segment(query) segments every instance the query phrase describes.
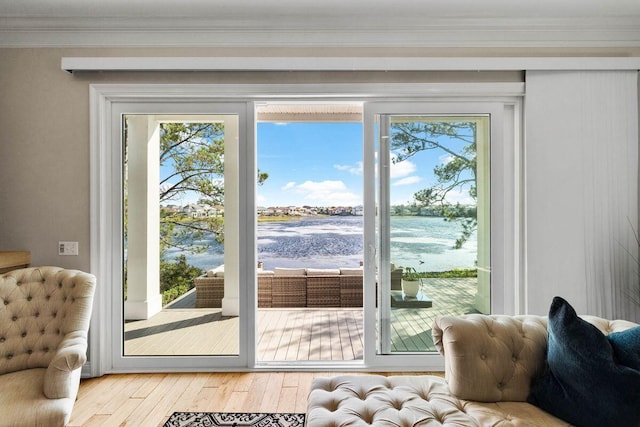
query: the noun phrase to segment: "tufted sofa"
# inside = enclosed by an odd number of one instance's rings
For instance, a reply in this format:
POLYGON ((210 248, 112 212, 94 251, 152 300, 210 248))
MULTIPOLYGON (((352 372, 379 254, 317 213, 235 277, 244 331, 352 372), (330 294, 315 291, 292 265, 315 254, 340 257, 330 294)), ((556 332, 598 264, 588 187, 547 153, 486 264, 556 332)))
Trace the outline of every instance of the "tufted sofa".
POLYGON ((0 426, 65 426, 69 420, 78 391, 81 369, 86 360, 87 336, 95 287, 95 277, 87 273, 55 267, 36 267, 11 271, 0 276, 0 405, 1 411, 0 426))
MULTIPOLYGON (((369 426, 458 426, 462 427, 485 426, 517 427, 524 426, 569 426, 565 422, 526 402, 532 379, 544 370, 547 341, 547 318, 538 316, 473 315, 442 317, 435 320, 432 332, 436 346, 445 359, 444 377, 425 375, 393 376, 367 375, 351 375, 315 378, 308 402, 308 427, 369 426)), ((627 329, 638 325, 622 320, 611 321, 592 316, 580 316, 606 334, 627 329)))

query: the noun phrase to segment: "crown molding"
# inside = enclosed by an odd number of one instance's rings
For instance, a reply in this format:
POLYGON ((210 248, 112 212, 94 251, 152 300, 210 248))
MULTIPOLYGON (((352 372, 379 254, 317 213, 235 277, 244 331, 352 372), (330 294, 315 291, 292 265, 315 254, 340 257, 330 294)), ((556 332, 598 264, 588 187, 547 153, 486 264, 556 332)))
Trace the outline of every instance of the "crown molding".
POLYGON ((433 19, 423 23, 398 23, 393 20, 381 26, 372 21, 349 25, 341 20, 323 21, 311 19, 304 22, 258 22, 229 20, 221 23, 199 18, 80 18, 14 18, 0 17, 0 47, 387 47, 391 48, 468 47, 640 47, 640 17, 608 19, 433 19))

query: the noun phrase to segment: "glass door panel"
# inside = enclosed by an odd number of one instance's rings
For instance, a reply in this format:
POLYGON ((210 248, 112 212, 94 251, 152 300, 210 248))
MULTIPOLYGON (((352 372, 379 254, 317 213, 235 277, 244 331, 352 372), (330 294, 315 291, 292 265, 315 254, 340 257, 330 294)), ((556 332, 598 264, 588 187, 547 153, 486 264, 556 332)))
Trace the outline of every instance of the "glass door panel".
POLYGON ((378 163, 378 215, 377 220, 378 248, 378 292, 380 296, 378 319, 380 338, 378 354, 395 354, 436 351, 431 334, 432 321, 438 316, 490 312, 490 244, 489 115, 381 115, 377 116, 379 136, 378 163))
POLYGON ((237 205, 237 172, 239 120, 237 115, 215 115, 163 116, 140 114, 123 115, 123 238, 124 246, 122 304, 122 356, 235 356, 239 354, 238 279, 238 249, 237 214, 232 208, 237 205))

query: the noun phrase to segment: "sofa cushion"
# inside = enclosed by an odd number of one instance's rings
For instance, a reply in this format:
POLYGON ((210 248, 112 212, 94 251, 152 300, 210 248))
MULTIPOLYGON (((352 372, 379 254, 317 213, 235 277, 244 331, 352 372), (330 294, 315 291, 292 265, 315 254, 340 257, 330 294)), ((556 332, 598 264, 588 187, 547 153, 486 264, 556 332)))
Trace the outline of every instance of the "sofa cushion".
POLYGON ((465 403, 450 394, 444 378, 433 376, 399 376, 361 375, 345 375, 328 378, 322 377, 314 379, 308 399, 307 420, 307 427, 351 426, 355 427, 378 426, 454 426, 477 427, 481 426, 465 411, 465 403))
POLYGON ((605 335, 594 326, 578 317, 570 303, 557 296, 553 301, 549 312, 548 329, 547 369, 543 375, 534 382, 528 401, 548 412, 571 423, 581 427, 612 426, 637 426, 640 422, 640 372, 615 362, 612 347, 605 335))
POLYGON ((338 276, 340 273, 340 269, 326 269, 308 268, 305 273, 309 276, 338 276))
POLYGON ((305 276, 306 274, 306 269, 304 268, 288 268, 276 267, 274 270, 274 274, 277 276, 305 276))
POLYGON ((611 333, 607 337, 613 348, 616 361, 621 364, 640 371, 640 326, 623 331, 611 333))
POLYGON ((221 265, 213 269, 208 270, 206 274, 207 277, 224 277, 224 265, 221 265))
POLYGON ((361 268, 340 268, 340 274, 343 275, 347 275, 362 276, 363 274, 363 269, 361 268))
POLYGON ((510 402, 484 403, 462 400, 451 394, 446 381, 442 377, 431 375, 413 375, 383 376, 382 375, 346 375, 329 378, 318 377, 314 380, 308 402, 307 427, 351 426, 356 427, 385 426, 410 426, 414 427, 445 426, 472 427, 476 426, 567 427, 568 424, 534 406, 524 402, 510 402))

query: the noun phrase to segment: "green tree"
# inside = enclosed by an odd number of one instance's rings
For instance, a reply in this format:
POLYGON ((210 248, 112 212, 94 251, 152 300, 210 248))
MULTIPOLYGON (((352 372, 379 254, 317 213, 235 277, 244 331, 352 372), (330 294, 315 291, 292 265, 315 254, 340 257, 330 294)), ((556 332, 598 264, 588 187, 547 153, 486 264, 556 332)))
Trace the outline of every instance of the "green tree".
MULTIPOLYGON (((197 195, 200 204, 222 209, 224 205, 224 123, 166 123, 161 126, 160 141, 160 165, 169 167, 173 171, 160 181, 160 205, 166 205, 173 201, 179 201, 183 195, 188 193, 197 195)), ((161 215, 161 253, 170 248, 176 248, 182 251, 201 252, 207 249, 206 245, 195 243, 203 238, 205 233, 212 233, 218 241, 222 242, 224 238, 223 228, 224 220, 222 215, 197 217, 163 208, 161 215)), ((268 178, 268 174, 258 171, 258 184, 262 183, 268 178)))
POLYGON ((194 279, 201 274, 201 270, 187 263, 185 255, 179 255, 173 262, 161 261, 160 268, 160 289, 162 296, 163 306, 167 304, 188 291, 194 287, 194 279))
POLYGON ((439 207, 441 213, 446 221, 457 221, 462 225, 462 233, 455 243, 455 248, 460 248, 467 240, 477 227, 476 208, 449 203, 446 196, 453 190, 467 189, 472 199, 477 200, 476 164, 477 160, 476 139, 476 123, 472 121, 442 121, 426 122, 416 121, 393 123, 391 129, 391 149, 396 155, 393 159, 394 163, 402 162, 425 150, 439 150, 450 156, 450 160, 443 164, 435 166, 433 171, 436 181, 434 185, 420 190, 414 194, 415 203, 420 207, 439 207), (462 149, 453 149, 451 144, 446 143, 452 139, 462 142, 462 149))
MULTIPOLYGON (((161 180, 159 200, 161 205, 180 200, 186 193, 196 193, 201 201, 212 206, 223 206, 224 189, 222 185, 222 179, 224 175, 224 128, 222 123, 165 123, 161 125, 160 142, 160 166, 168 167, 173 171, 161 180)), ((206 246, 195 244, 207 232, 213 233, 218 239, 222 239, 223 218, 219 217, 194 218, 180 211, 162 209, 160 218, 161 254, 171 247, 184 251, 199 252, 206 250, 206 246)))

